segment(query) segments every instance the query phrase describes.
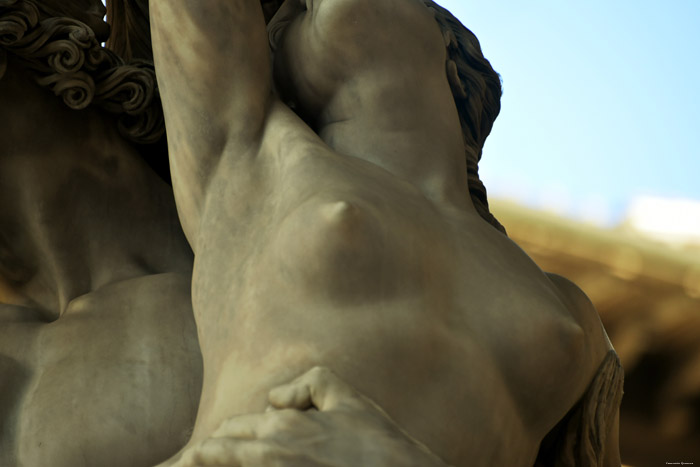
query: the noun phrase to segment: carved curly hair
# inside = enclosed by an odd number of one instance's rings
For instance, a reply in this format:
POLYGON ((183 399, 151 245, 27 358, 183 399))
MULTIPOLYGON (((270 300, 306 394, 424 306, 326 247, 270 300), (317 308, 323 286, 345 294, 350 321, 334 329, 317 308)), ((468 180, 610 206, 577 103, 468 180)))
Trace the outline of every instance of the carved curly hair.
POLYGON ((81 22, 70 18, 53 16, 42 8, 41 2, 34 0, 0 0, 0 78, 7 64, 6 54, 11 54, 20 60, 26 68, 33 72, 39 85, 49 89, 62 98, 68 107, 79 110, 91 105, 95 105, 118 117, 119 128, 124 137, 136 143, 149 144, 160 140, 164 132, 164 121, 152 62, 144 60, 132 60, 127 64, 121 56, 101 46, 90 28, 81 22))

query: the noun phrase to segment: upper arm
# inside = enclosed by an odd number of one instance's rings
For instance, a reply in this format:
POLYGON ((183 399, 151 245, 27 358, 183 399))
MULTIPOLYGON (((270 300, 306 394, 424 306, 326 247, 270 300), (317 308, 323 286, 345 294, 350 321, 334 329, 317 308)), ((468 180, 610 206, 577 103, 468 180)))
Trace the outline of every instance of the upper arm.
MULTIPOLYGON (((619 406, 622 395, 622 385, 623 371, 616 356, 612 362, 611 355, 613 348, 594 305, 582 290, 572 282, 562 276, 548 273, 547 275, 561 293, 563 299, 567 304, 572 316, 584 331, 588 365, 581 373, 584 392, 583 401, 576 404, 586 403, 586 399, 603 404, 597 411, 584 410, 584 413, 599 413, 594 418, 596 423, 603 423, 596 430, 602 430, 599 435, 603 441, 601 456, 602 466, 607 467, 617 467, 621 465, 619 449, 619 406), (589 393, 599 387, 601 392, 589 393)), ((590 420, 587 426, 593 426, 594 422, 590 420)))
POLYGON ((586 345, 589 352, 595 354, 594 363, 596 368, 607 352, 613 348, 611 343, 603 326, 598 313, 593 304, 586 294, 575 284, 566 278, 557 274, 547 273, 547 275, 556 288, 566 305, 571 316, 584 332, 586 345))
POLYGON ((224 152, 243 156, 252 152, 259 144, 271 99, 271 78, 268 40, 260 0, 149 0, 155 65, 166 121, 173 182, 184 227, 196 221, 203 201, 207 184, 224 152))

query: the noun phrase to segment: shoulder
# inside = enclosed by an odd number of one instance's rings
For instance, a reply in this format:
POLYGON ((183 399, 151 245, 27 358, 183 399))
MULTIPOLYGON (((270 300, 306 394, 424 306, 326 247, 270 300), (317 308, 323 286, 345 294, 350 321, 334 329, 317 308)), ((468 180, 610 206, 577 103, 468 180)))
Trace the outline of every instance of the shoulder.
POLYGON ((568 309, 571 316, 582 329, 593 345, 602 348, 601 353, 601 359, 612 347, 601 321, 598 313, 588 296, 584 293, 582 289, 565 277, 552 273, 546 273, 547 276, 554 285, 556 291, 568 309))
POLYGON ((545 273, 553 284, 556 292, 565 306, 568 316, 582 331, 582 346, 580 350, 578 374, 580 378, 578 386, 581 393, 586 389, 595 376, 599 368, 610 352, 614 350, 601 321, 598 313, 591 301, 581 288, 565 277, 551 273, 545 273))
POLYGON ((173 311, 178 309, 191 310, 191 296, 190 292, 191 275, 180 273, 164 273, 143 276, 112 283, 74 299, 68 305, 64 317, 97 313, 103 317, 126 313, 130 315, 135 314, 143 317, 158 314, 160 310, 168 310, 173 311))
POLYGON ((568 412, 546 436, 542 442, 535 466, 556 465, 573 461, 578 465, 593 465, 620 466, 620 460, 618 442, 619 420, 619 408, 622 396, 624 373, 619 360, 603 327, 598 314, 590 300, 582 290, 571 281, 559 275, 547 273, 569 311, 573 320, 583 329, 585 338, 585 348, 579 388, 581 393, 576 402, 568 412))

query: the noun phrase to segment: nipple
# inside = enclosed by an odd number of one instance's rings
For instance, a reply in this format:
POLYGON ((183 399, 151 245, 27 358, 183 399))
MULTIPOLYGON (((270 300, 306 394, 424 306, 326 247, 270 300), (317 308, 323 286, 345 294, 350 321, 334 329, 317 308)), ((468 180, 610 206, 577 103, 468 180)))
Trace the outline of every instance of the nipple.
POLYGON ((341 221, 353 217, 358 213, 359 209, 352 204, 346 201, 337 201, 335 202, 328 203, 322 207, 322 211, 325 217, 330 221, 334 222, 341 221))
POLYGON ((362 210, 354 204, 347 201, 336 201, 324 204, 321 208, 321 217, 326 221, 327 226, 342 233, 349 233, 361 224, 362 210))

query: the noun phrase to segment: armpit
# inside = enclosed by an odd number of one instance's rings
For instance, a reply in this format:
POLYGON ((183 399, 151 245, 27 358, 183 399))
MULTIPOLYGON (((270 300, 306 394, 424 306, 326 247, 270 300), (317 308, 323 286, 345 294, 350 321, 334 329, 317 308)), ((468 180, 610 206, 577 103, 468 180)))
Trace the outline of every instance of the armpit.
POLYGON ((614 350, 610 350, 598 369, 592 381, 583 396, 569 411, 565 416, 547 435, 541 443, 535 467, 575 467, 602 466, 605 458, 606 441, 615 422, 623 394, 624 371, 614 350))
POLYGON ((283 2, 283 0, 261 0, 261 6, 262 6, 265 18, 265 21, 267 24, 277 11, 283 2))
POLYGON ((26 305, 26 299, 16 291, 14 287, 6 280, 0 274, 0 304, 15 305, 26 305))

